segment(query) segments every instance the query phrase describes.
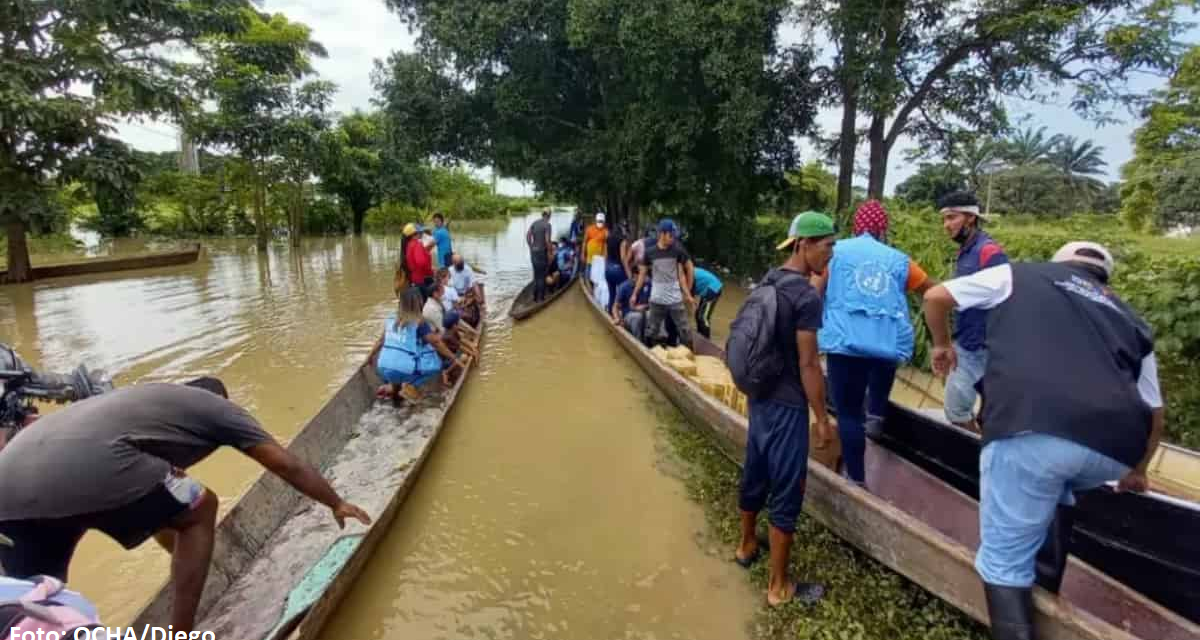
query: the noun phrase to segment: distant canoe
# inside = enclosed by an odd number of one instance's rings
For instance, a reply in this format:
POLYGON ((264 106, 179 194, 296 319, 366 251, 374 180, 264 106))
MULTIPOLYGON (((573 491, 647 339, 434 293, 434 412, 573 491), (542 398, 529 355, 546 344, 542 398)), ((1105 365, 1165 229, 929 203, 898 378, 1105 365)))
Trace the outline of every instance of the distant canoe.
MULTIPOLYGON (((978 502, 891 451, 868 439, 865 458, 869 492, 861 489, 823 464, 809 464, 804 511, 849 543, 971 617, 987 625, 988 617, 984 590, 972 563, 978 544, 978 502)), ((1060 596, 1034 588, 1035 622, 1040 640, 1194 640, 1200 637, 1200 627, 1072 556, 1069 560, 1060 596)), ((657 359, 624 329, 612 324, 592 302, 586 280, 579 285, 603 325, 694 426, 706 430, 729 456, 741 465, 747 440, 748 420, 657 359)), ((724 357, 722 349, 695 333, 693 343, 695 354, 724 357)))
MULTIPOLYGON (((445 422, 474 366, 469 364, 450 388, 442 390, 440 379, 428 383, 433 387, 415 404, 406 401, 400 409, 374 397, 380 381, 373 367, 365 362, 287 445, 293 454, 322 470, 342 498, 363 508, 373 518, 370 527, 348 519, 345 530, 339 530, 329 509, 307 498, 275 476, 265 471, 218 524, 211 567, 199 608, 195 630, 213 632, 216 637, 243 640, 309 640, 318 637, 327 620, 350 590, 398 513, 444 427, 445 422)), ((140 629, 147 625, 165 627, 170 620, 172 584, 164 585, 131 624, 140 629)))
POLYGON ((579 274, 577 268, 570 281, 564 284, 548 295, 543 301, 535 303, 533 297, 534 283, 531 282, 525 286, 514 301, 509 314, 514 320, 522 320, 532 316, 553 302, 569 289, 579 274))
MULTIPOLYGON (((188 264, 197 261, 203 246, 197 242, 191 249, 178 251, 154 253, 123 257, 108 257, 33 266, 31 270, 32 279, 35 280, 151 268, 188 264)), ((0 271, 0 282, 5 282, 7 278, 7 271, 0 271)))

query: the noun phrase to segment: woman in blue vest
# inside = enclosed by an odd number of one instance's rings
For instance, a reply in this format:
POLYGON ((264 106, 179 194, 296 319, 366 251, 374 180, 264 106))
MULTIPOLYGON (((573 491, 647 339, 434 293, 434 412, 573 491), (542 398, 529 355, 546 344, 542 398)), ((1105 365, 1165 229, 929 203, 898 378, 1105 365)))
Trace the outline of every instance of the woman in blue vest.
POLYGON ((921 295, 935 284, 921 267, 902 252, 885 244, 888 222, 886 211, 878 201, 872 200, 861 205, 854 217, 854 238, 836 243, 827 273, 822 327, 818 332, 818 348, 825 354, 831 394, 835 405, 845 473, 851 480, 865 487, 865 428, 868 412, 873 423, 882 424, 897 366, 912 357, 914 338, 905 292, 921 295), (864 406, 869 388, 870 406, 864 406))
POLYGON ((448 375, 453 368, 464 366, 468 358, 466 354, 457 356, 445 344, 438 333, 423 317, 424 296, 419 288, 410 286, 401 293, 398 314, 387 317, 384 327, 384 332, 371 355, 371 361, 375 363, 377 373, 385 383, 377 392, 378 397, 395 399, 398 392, 413 400, 419 397, 417 389, 438 374, 443 374, 443 381, 448 383, 448 375))

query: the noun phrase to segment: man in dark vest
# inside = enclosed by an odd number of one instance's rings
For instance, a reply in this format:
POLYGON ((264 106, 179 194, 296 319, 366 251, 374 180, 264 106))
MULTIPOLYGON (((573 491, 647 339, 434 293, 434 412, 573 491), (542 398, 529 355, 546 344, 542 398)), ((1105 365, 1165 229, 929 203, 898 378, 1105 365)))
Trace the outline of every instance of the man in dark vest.
POLYGON ((935 372, 943 376, 958 365, 949 334, 948 316, 952 309, 989 309, 986 338, 989 357, 982 384, 984 396, 980 497, 981 543, 974 564, 984 583, 994 640, 1030 640, 1034 639, 1032 586, 1035 582, 1052 592, 1057 592, 1065 565, 1075 493, 1118 480, 1120 490, 1145 490, 1145 471, 1164 426, 1151 329, 1107 286, 1114 267, 1110 252, 1094 242, 1071 242, 1061 248, 1049 263, 1004 264, 949 281, 926 292, 924 313, 934 341, 933 364, 935 372))
MULTIPOLYGON (((947 420, 961 427, 978 432, 979 428, 974 413, 977 394, 976 387, 987 365, 988 351, 985 346, 987 313, 985 309, 963 309, 955 314, 953 339, 958 367, 947 377, 944 401, 944 412, 947 420)), ((968 276, 980 270, 1008 262, 1008 258, 1001 246, 981 229, 981 214, 977 198, 973 193, 962 191, 947 194, 938 201, 945 232, 959 247, 956 257, 954 277, 968 276)))

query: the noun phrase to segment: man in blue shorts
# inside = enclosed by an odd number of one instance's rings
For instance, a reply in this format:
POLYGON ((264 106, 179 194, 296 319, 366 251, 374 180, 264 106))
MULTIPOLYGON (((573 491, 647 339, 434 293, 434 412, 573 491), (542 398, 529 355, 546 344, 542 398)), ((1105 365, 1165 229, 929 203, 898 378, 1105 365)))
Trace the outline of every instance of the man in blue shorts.
POLYGON ((734 560, 747 569, 762 554, 756 534, 756 515, 766 506, 769 510, 769 539, 770 573, 767 595, 768 604, 774 606, 794 600, 811 604, 824 595, 823 585, 790 581, 787 570, 796 523, 804 501, 809 441, 809 409, 813 411, 820 440, 828 440, 832 433, 826 409, 824 383, 817 343, 817 332, 822 326, 823 300, 810 283, 810 277, 824 269, 832 256, 835 232, 831 218, 818 212, 805 212, 792 220, 788 238, 777 247, 790 253, 784 265, 768 272, 760 286, 775 286, 777 303, 775 347, 783 356, 784 369, 769 393, 749 400, 749 429, 739 500, 742 535, 734 560))

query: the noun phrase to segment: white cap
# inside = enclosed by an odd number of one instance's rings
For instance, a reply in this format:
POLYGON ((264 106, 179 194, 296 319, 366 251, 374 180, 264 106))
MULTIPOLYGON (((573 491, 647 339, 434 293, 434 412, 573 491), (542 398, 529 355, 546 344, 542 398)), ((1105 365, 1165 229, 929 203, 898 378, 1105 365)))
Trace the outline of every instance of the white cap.
POLYGON ((602 212, 596 214, 595 219, 598 222, 605 222, 605 214, 602 212))
POLYGON ((1114 260, 1110 252, 1103 246, 1095 242, 1083 241, 1074 241, 1066 244, 1057 251, 1052 258, 1052 262, 1078 262, 1092 265, 1102 268, 1110 278, 1114 268, 1114 260), (1098 254, 1100 257, 1084 254, 1080 255, 1081 251, 1098 254))

